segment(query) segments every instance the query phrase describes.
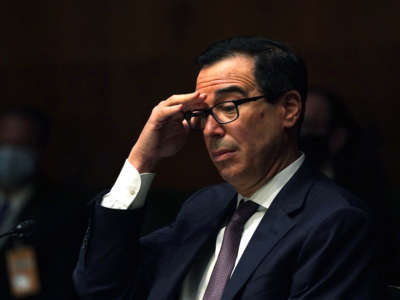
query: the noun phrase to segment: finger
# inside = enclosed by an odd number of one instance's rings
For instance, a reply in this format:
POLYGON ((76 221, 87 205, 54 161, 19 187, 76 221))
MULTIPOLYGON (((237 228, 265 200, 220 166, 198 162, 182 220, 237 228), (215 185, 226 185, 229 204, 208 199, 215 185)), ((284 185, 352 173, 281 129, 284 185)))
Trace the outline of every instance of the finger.
POLYGON ((190 130, 190 127, 187 121, 187 120, 184 119, 182 122, 183 127, 186 133, 188 134, 190 130))
POLYGON ((209 106, 204 102, 190 102, 192 103, 188 103, 182 104, 182 110, 185 111, 203 110, 207 109, 209 106))
POLYGON ((204 101, 206 97, 206 94, 195 91, 195 92, 187 94, 174 95, 169 98, 165 101, 165 104, 169 106, 174 105, 184 104, 185 105, 191 104, 200 103, 204 101))
POLYGON ((159 110, 158 117, 159 122, 162 122, 172 118, 179 119, 183 119, 183 115, 182 110, 183 105, 181 104, 179 105, 169 106, 163 107, 159 110))

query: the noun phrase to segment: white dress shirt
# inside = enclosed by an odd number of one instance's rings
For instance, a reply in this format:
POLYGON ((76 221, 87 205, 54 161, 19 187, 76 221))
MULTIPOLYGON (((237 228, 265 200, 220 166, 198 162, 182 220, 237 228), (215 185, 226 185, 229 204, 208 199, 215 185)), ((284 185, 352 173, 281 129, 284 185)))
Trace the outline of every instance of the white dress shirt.
MULTIPOLYGON (((127 161, 126 161, 112 189, 103 199, 102 206, 117 209, 132 209, 142 207, 155 174, 149 173, 139 174, 137 170, 127 161)), ((302 164, 304 160, 304 153, 298 159, 277 174, 267 183, 258 190, 250 197, 246 198, 239 194, 237 201, 250 199, 260 205, 257 211, 245 224, 239 247, 237 258, 235 264, 236 266, 265 213, 278 193, 296 172, 302 164)), ((225 226, 218 233, 214 249, 211 254, 204 253, 193 265, 184 280, 182 287, 180 299, 185 300, 201 300, 204 294, 222 244, 225 226)))

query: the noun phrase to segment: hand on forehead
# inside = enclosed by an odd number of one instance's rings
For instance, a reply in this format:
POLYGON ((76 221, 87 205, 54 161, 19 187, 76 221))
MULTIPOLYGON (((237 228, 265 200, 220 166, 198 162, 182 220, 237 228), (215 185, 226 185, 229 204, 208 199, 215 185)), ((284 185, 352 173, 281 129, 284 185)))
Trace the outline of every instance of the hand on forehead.
POLYGON ((207 96, 206 94, 196 91, 191 93, 185 94, 174 95, 167 100, 168 106, 181 105, 183 106, 184 111, 188 110, 201 109, 207 108, 204 102, 207 96))

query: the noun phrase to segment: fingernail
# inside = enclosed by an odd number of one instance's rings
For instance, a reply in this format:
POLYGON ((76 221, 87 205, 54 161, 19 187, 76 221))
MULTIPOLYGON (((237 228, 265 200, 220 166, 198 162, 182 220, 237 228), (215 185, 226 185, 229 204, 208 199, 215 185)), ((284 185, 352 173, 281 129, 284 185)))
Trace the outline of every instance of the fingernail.
POLYGON ((206 97, 206 94, 205 93, 201 93, 199 96, 199 97, 204 98, 206 97))

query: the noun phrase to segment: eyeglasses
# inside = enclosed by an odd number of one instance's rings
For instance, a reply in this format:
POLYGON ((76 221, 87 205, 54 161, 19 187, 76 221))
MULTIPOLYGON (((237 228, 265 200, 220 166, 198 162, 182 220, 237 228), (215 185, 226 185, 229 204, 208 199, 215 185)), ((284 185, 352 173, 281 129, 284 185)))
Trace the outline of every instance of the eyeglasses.
POLYGON ((184 113, 184 118, 188 123, 191 129, 198 130, 204 129, 205 125, 208 115, 212 115, 216 122, 220 124, 226 124, 234 121, 239 118, 239 111, 238 106, 245 103, 258 100, 264 97, 266 97, 263 95, 254 97, 246 98, 236 100, 226 101, 219 103, 208 109, 204 110, 188 111, 184 113))

